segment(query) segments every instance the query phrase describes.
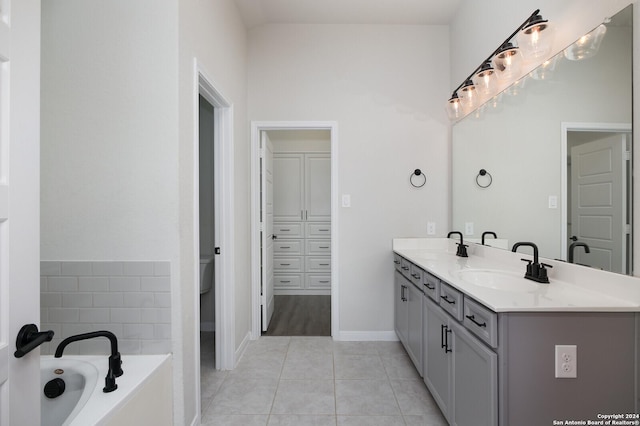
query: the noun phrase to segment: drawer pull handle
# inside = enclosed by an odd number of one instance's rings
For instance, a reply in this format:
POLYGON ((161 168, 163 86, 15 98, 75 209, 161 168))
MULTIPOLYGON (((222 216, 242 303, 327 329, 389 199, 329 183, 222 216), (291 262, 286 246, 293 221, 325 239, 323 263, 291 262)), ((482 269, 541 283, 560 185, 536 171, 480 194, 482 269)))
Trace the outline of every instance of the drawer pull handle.
POLYGON ((327 232, 330 230, 328 229, 320 229, 317 231, 322 232, 327 232))
POLYGON ((397 260, 394 260, 394 264, 395 264, 399 265, 401 262, 397 260))
POLYGON ((291 230, 289 229, 280 229, 281 232, 288 232, 291 230))
POLYGON ((417 274, 412 274, 412 277, 416 279, 419 279, 420 277, 420 275, 416 273, 417 274))
POLYGON ((323 249, 329 249, 329 246, 321 246, 318 248, 323 249))
POLYGON ((445 353, 449 353, 453 351, 449 347, 449 345, 448 334, 452 332, 447 325, 445 325, 441 324, 441 348, 445 348, 445 353))
POLYGON ((280 266, 290 266, 290 263, 280 263, 280 266))
POLYGON ((435 288, 435 286, 430 286, 430 284, 428 283, 423 284, 430 290, 434 290, 435 288))
POLYGON ((288 280, 280 280, 281 283, 289 283, 292 281, 288 280))
POLYGON ((454 304, 456 303, 455 300, 452 300, 448 298, 448 295, 445 295, 441 296, 442 299, 449 304, 454 304))
POLYGON ((327 280, 321 280, 318 282, 323 283, 329 283, 329 281, 327 280))
POLYGON ((475 319, 475 315, 467 315, 466 318, 467 318, 475 324, 480 327, 485 327, 487 326, 486 322, 480 323, 475 319))
POLYGON ((292 247, 288 246, 282 246, 279 248, 284 249, 289 249, 292 247))
POLYGON ((329 266, 329 264, 327 263, 320 263, 319 266, 329 266))
POLYGON ((405 266, 403 266, 400 268, 406 271, 409 270, 409 267, 405 266))

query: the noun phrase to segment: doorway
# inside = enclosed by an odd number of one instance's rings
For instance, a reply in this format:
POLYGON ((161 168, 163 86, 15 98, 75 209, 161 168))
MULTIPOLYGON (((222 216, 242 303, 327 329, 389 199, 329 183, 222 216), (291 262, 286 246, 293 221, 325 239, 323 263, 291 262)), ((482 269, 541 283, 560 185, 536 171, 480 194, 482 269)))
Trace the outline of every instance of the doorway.
POLYGON ((282 307, 290 306, 300 308, 301 304, 291 300, 297 297, 325 296, 328 301, 329 329, 332 336, 337 335, 338 325, 337 237, 338 219, 336 200, 337 194, 337 124, 332 122, 252 122, 252 339, 257 339, 265 331, 270 320, 278 315, 278 298, 282 297, 282 307), (274 171, 272 181, 276 188, 270 195, 265 176, 270 163, 274 171), (312 173, 325 173, 327 181, 308 178, 312 173), (269 138, 277 140, 278 147, 272 149, 273 154, 268 154, 269 138), (321 134, 323 142, 305 140, 305 144, 300 144, 301 140, 317 138, 321 134), (268 210, 266 202, 273 199, 272 215, 268 210), (284 184, 285 188, 278 192, 277 187, 284 184), (324 148, 318 148, 317 143, 324 144, 324 148), (275 159, 267 159, 268 155, 273 155, 275 159), (293 251, 289 256, 284 250, 293 251))
POLYGON ((575 124, 563 124, 563 192, 563 206, 562 251, 564 258, 572 262, 622 274, 632 274, 632 204, 631 125, 623 124, 579 123, 575 124))

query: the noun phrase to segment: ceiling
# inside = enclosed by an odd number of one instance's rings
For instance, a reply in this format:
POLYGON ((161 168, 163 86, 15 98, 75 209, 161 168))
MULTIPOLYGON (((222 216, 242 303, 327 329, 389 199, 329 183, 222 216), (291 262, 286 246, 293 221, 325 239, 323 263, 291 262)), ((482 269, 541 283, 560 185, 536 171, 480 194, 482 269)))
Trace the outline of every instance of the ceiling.
POLYGON ((247 29, 266 24, 277 23, 329 24, 371 24, 448 25, 459 6, 461 0, 235 0, 247 29))

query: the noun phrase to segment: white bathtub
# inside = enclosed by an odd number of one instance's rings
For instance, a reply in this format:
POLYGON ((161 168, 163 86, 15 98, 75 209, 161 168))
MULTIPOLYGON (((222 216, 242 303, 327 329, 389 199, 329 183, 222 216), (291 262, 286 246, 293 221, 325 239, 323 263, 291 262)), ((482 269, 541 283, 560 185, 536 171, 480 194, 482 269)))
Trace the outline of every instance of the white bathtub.
POLYGON ((171 359, 169 355, 122 355, 122 366, 124 374, 115 380, 119 389, 109 393, 104 393, 105 378, 108 368, 108 355, 90 356, 81 356, 69 355, 58 359, 48 356, 41 356, 41 382, 42 387, 53 378, 62 378, 66 385, 65 391, 59 397, 50 399, 41 393, 42 426, 129 425, 151 424, 158 425, 172 425, 171 359))

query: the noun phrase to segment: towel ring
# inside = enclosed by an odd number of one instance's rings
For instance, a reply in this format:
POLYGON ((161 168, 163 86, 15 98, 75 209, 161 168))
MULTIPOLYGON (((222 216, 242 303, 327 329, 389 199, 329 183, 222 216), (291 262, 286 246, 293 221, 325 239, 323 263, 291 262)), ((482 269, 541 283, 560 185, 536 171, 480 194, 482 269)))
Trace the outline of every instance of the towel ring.
POLYGON ((492 183, 492 177, 490 173, 484 169, 481 169, 476 177, 476 183, 479 187, 484 188, 488 188, 492 183), (488 176, 489 181, 486 185, 482 185, 479 180, 481 176, 488 176))
POLYGON ((417 188, 419 188, 425 185, 426 181, 426 175, 419 169, 415 169, 415 170, 410 176, 410 181, 411 185, 417 188), (418 184, 414 183, 414 177, 416 177, 417 176, 422 176, 422 183, 418 184))

